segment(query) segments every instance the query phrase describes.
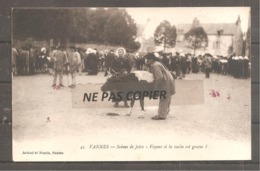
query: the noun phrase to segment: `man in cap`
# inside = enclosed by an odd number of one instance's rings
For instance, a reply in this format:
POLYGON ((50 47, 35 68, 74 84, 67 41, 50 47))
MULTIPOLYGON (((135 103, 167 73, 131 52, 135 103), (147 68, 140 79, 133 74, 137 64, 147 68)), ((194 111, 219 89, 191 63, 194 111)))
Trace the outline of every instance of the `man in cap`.
POLYGON ((57 86, 58 88, 60 87, 64 87, 63 82, 63 69, 65 64, 66 66, 67 62, 67 56, 65 52, 64 51, 65 48, 61 46, 57 48, 59 49, 57 50, 56 50, 50 58, 51 62, 52 60, 54 64, 53 67, 54 72, 53 77, 53 83, 52 87, 56 88, 56 85, 57 75, 59 78, 59 85, 57 86))
POLYGON ((172 75, 166 67, 158 61, 156 57, 153 53, 149 53, 147 56, 147 65, 149 66, 149 70, 153 75, 154 76, 155 90, 161 91, 165 91, 167 93, 166 94, 165 98, 160 99, 159 103, 158 114, 150 119, 157 120, 165 120, 170 110, 171 96, 175 94, 175 83, 174 79, 172 75))

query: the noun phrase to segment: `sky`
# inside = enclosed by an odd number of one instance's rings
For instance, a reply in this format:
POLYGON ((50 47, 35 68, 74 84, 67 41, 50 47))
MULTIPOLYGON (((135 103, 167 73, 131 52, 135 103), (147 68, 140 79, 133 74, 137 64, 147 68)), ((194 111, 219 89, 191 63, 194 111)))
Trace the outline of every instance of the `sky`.
POLYGON ((243 32, 247 31, 249 19, 250 11, 250 7, 165 7, 161 8, 125 8, 131 17, 135 20, 136 24, 142 24, 146 25, 148 18, 149 22, 144 32, 144 37, 148 38, 152 36, 157 26, 164 20, 168 20, 171 24, 175 25, 180 24, 191 24, 194 18, 197 17, 200 21, 200 23, 235 23, 240 15, 241 23, 241 27, 243 32))

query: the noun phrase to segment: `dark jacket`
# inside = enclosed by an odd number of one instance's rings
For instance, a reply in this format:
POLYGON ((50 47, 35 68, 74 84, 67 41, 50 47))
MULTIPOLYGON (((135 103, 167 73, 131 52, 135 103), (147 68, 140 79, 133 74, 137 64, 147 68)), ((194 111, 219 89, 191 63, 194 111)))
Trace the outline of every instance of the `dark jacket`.
POLYGON ((131 73, 130 72, 132 68, 129 60, 128 59, 119 57, 120 58, 115 58, 111 63, 111 68, 113 74, 113 72, 120 73, 118 74, 125 72, 123 71, 127 71, 127 73, 131 73))

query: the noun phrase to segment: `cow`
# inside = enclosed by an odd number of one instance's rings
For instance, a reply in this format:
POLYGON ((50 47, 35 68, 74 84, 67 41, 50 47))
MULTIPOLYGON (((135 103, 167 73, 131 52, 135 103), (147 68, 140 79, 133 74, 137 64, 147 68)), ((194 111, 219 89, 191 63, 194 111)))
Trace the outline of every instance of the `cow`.
POLYGON ((155 87, 153 75, 147 71, 133 71, 133 72, 125 76, 121 76, 113 75, 108 78, 101 88, 101 92, 106 92, 110 91, 112 93, 117 93, 119 94, 115 96, 119 98, 115 100, 128 102, 126 101, 130 100, 131 101, 130 108, 129 113, 128 111, 127 116, 131 115, 135 100, 139 100, 140 102, 141 109, 144 113, 144 97, 149 97, 147 98, 152 99, 165 98, 166 91, 157 91, 154 89, 155 87))

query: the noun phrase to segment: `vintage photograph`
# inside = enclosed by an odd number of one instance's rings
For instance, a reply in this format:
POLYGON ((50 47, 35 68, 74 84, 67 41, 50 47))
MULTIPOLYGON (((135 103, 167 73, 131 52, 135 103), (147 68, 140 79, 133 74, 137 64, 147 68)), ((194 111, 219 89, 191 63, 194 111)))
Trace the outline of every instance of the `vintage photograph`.
POLYGON ((250 7, 176 7, 100 8, 12 8, 12 127, 13 161, 146 161, 251 160, 251 22, 250 7))

